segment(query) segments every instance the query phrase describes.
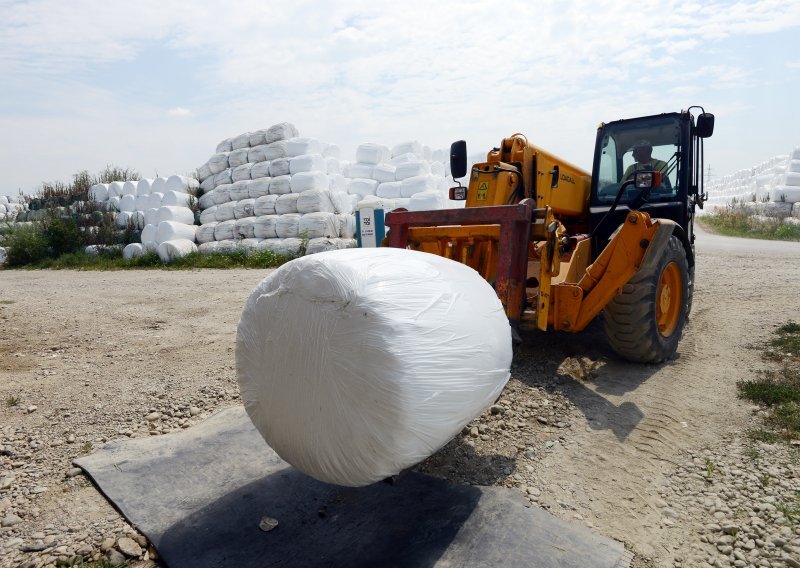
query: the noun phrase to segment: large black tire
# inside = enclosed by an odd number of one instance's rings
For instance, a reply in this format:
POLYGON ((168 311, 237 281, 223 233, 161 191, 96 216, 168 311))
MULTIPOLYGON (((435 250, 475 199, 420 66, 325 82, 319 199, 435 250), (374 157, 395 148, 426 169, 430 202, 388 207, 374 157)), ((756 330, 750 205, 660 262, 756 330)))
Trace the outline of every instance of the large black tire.
POLYGON ((689 289, 689 270, 685 250, 681 242, 676 236, 672 236, 665 247, 655 267, 650 270, 639 270, 623 288, 622 293, 618 295, 606 306, 604 316, 606 332, 610 344, 619 355, 629 360, 644 363, 659 363, 669 358, 675 353, 688 315, 689 289), (680 292, 680 297, 676 298, 676 292, 680 292))

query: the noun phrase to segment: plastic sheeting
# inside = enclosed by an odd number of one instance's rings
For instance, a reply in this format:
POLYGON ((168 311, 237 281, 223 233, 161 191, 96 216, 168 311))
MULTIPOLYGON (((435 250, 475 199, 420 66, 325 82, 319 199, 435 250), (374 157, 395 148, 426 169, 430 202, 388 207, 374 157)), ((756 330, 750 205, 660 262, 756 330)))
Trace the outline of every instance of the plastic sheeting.
POLYGON ((248 163, 248 159, 249 147, 237 149, 232 151, 228 157, 229 165, 231 168, 235 168, 244 164, 248 163))
POLYGON ((215 201, 216 205, 221 205, 227 202, 231 201, 231 194, 232 184, 223 184, 218 186, 214 189, 215 201))
POLYGON ((201 182, 209 177, 213 175, 207 163, 199 167, 196 169, 197 176, 201 182))
POLYGON ((351 163, 346 166, 345 170, 347 177, 354 178, 372 179, 375 166, 371 164, 355 163, 351 163))
POLYGON ((283 141, 298 136, 298 130, 293 124, 284 122, 272 126, 265 131, 265 140, 267 144, 273 143, 277 141, 283 141))
POLYGON ((215 226, 214 236, 216 241, 220 241, 233 239, 234 237, 236 222, 235 220, 226 220, 228 221, 220 222, 215 226))
POLYGON ((409 198, 418 193, 429 191, 434 191, 438 190, 438 182, 436 177, 428 175, 421 175, 403 179, 401 183, 401 197, 409 198))
POLYGON ((256 199, 260 197, 268 195, 271 178, 262 178, 251 180, 247 183, 248 191, 248 196, 251 198, 256 199))
POLYGON ((375 195, 375 193, 379 184, 376 180, 359 178, 351 180, 348 189, 348 193, 358 195, 361 197, 368 195, 375 195))
POLYGON ((215 187, 226 184, 233 184, 232 175, 232 169, 228 168, 214 175, 215 187))
POLYGON ((350 214, 337 214, 338 229, 339 235, 343 238, 351 239, 355 237, 356 233, 356 220, 354 215, 350 214))
POLYGON ((422 147, 420 143, 415 140, 410 141, 402 142, 392 147, 392 158, 402 155, 407 154, 413 154, 418 156, 422 155, 422 147))
POLYGON ((185 239, 176 239, 163 242, 158 246, 157 253, 162 262, 167 263, 179 258, 183 257, 193 252, 197 252, 197 247, 193 241, 185 239))
POLYGON ((339 250, 349 248, 356 248, 358 242, 354 239, 328 238, 313 238, 309 240, 306 251, 306 255, 335 250, 339 250))
POLYGON ((249 138, 249 146, 254 147, 265 144, 266 140, 265 139, 266 129, 263 129, 250 133, 249 138))
POLYGON ((124 195, 130 195, 137 196, 137 182, 131 181, 124 181, 122 193, 124 195))
POLYGON ((156 241, 157 235, 157 224, 146 224, 142 230, 141 235, 141 242, 144 243, 150 241, 156 241))
POLYGON ((161 202, 162 206, 172 206, 187 207, 192 197, 188 194, 184 192, 179 192, 170 190, 165 192, 161 202))
POLYGON ((790 204, 800 202, 800 187, 796 186, 775 186, 771 191, 773 199, 777 199, 790 204))
POLYGON ((251 179, 266 178, 270 177, 269 171, 271 162, 267 161, 263 161, 258 163, 253 164, 250 171, 251 179))
POLYGON ((231 146, 233 152, 239 149, 245 149, 249 148, 250 132, 244 133, 232 138, 231 141, 231 146))
POLYGON ((114 181, 109 184, 108 189, 108 193, 109 197, 122 197, 123 193, 124 182, 114 181))
POLYGON ((215 189, 207 192, 200 196, 199 201, 199 205, 201 209, 206 209, 216 205, 215 189))
POLYGON ((471 268, 438 256, 403 249, 380 248, 332 251, 299 258, 277 269, 258 285, 246 303, 238 328, 236 347, 237 376, 245 408, 264 439, 284 460, 315 479, 344 486, 362 486, 387 478, 422 461, 443 446, 498 396, 508 379, 512 353, 510 326, 493 288, 471 268))
POLYGON ((166 178, 162 177, 155 177, 151 186, 151 193, 160 193, 163 195, 167 191, 166 182, 166 178))
POLYGON ((411 161, 403 163, 397 165, 395 174, 396 180, 401 181, 407 178, 418 176, 426 175, 431 173, 430 166, 428 162, 421 160, 416 161, 411 161))
POLYGON ((232 138, 227 138, 218 143, 216 150, 217 153, 229 152, 233 149, 232 146, 232 138))
POLYGON ((199 187, 199 183, 196 179, 187 176, 171 175, 166 179, 166 187, 168 191, 172 191, 195 194, 199 187))
POLYGON ((238 181, 233 183, 230 191, 230 197, 232 201, 237 201, 249 198, 249 183, 246 179, 242 181, 238 181))
POLYGON ((425 191, 414 195, 410 198, 409 209, 411 211, 419 211, 443 209, 445 200, 441 192, 435 191, 425 191))
POLYGON ((249 198, 247 199, 243 199, 237 202, 234 208, 234 216, 236 220, 254 216, 254 208, 255 200, 249 198))
POLYGON ((365 164, 377 164, 388 161, 390 157, 390 151, 388 147, 383 145, 372 143, 363 143, 358 146, 356 150, 356 161, 365 164))
POLYGON ((234 233, 235 237, 245 239, 249 238, 253 238, 256 236, 254 232, 254 226, 255 218, 251 217, 243 218, 236 221, 234 233))
POLYGON ((144 252, 143 246, 139 243, 129 243, 123 250, 123 259, 130 259, 135 258, 142 255, 144 252))
POLYGON ((288 157, 294 157, 306 154, 322 154, 323 149, 321 141, 315 138, 305 137, 292 137, 287 142, 287 153, 288 157))
POLYGON ((212 155, 207 164, 212 174, 217 174, 223 171, 229 167, 228 153, 219 153, 212 155))
POLYGON ((206 224, 211 222, 216 221, 216 214, 217 206, 213 206, 209 208, 202 211, 200 215, 200 220, 201 224, 206 224))
POLYGON ((382 183, 377 187, 376 191, 376 195, 379 197, 393 199, 398 197, 402 197, 402 192, 401 188, 402 182, 392 181, 394 182, 386 182, 382 183))
POLYGON ((287 143, 284 139, 267 144, 263 150, 265 160, 270 161, 281 158, 288 158, 287 147, 287 143))
POLYGON ((396 180, 395 173, 396 175, 396 166, 389 164, 382 163, 376 165, 373 170, 372 178, 380 182, 395 182, 396 180))
POLYGON ((260 163, 265 161, 265 157, 264 152, 266 145, 262 144, 250 148, 248 155, 248 162, 252 164, 260 163))
POLYGON ((123 212, 129 212, 136 211, 136 196, 128 194, 121 197, 119 203, 119 210, 123 212))
POLYGON ((89 194, 89 198, 97 202, 104 202, 108 200, 109 194, 109 188, 108 184, 94 184, 90 189, 89 194))

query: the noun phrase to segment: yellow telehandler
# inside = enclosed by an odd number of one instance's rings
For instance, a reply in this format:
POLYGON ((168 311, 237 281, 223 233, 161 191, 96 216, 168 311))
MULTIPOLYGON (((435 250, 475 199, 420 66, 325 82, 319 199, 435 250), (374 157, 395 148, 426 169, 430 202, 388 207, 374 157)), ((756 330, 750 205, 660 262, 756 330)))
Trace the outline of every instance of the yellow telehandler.
MULTIPOLYGON (((703 190, 703 139, 712 136, 715 116, 696 106, 683 111, 616 121, 599 125, 591 174, 528 142, 525 136, 516 133, 488 152, 486 162, 473 164, 467 188, 460 184, 450 190, 450 199, 466 201, 465 208, 414 212, 398 209, 386 214, 389 246, 419 250, 447 257, 471 266, 494 286, 510 321, 515 342, 520 340, 519 329, 532 328, 577 332, 583 330, 602 310, 609 343, 620 356, 636 362, 658 363, 675 353, 691 306, 694 278, 694 214, 707 198, 703 190), (695 121, 692 109, 700 111, 695 121)), ((460 140, 451 146, 451 172, 455 179, 467 175, 466 143, 460 140)))

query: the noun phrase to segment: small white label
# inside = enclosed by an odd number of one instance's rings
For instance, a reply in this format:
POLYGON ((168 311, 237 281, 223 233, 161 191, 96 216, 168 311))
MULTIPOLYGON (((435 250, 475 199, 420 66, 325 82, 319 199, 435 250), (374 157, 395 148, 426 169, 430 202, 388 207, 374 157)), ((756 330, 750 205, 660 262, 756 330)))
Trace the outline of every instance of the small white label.
POLYGON ((361 244, 362 248, 373 248, 377 247, 377 243, 374 224, 375 215, 374 214, 374 209, 362 209, 359 211, 360 221, 360 228, 361 244))

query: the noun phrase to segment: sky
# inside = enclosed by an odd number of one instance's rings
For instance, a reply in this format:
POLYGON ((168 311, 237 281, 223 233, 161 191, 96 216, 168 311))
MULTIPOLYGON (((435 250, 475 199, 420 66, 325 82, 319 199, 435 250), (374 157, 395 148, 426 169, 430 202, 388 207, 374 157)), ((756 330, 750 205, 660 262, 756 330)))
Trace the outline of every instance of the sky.
POLYGON ((0 0, 0 194, 34 193, 42 182, 68 181, 82 169, 94 174, 108 165, 134 169, 145 177, 189 174, 211 156, 220 140, 282 122, 293 122, 301 134, 340 146, 342 159, 354 160, 357 145, 366 141, 391 146, 411 139, 438 149, 465 138, 470 154, 485 152, 513 133, 523 132, 531 142, 589 170, 598 123, 701 106, 717 116, 714 136, 705 142, 706 167, 714 177, 729 174, 800 146, 800 1, 760 0, 738 2, 622 1, 380 1, 278 2, 269 0, 199 1, 0 0))

